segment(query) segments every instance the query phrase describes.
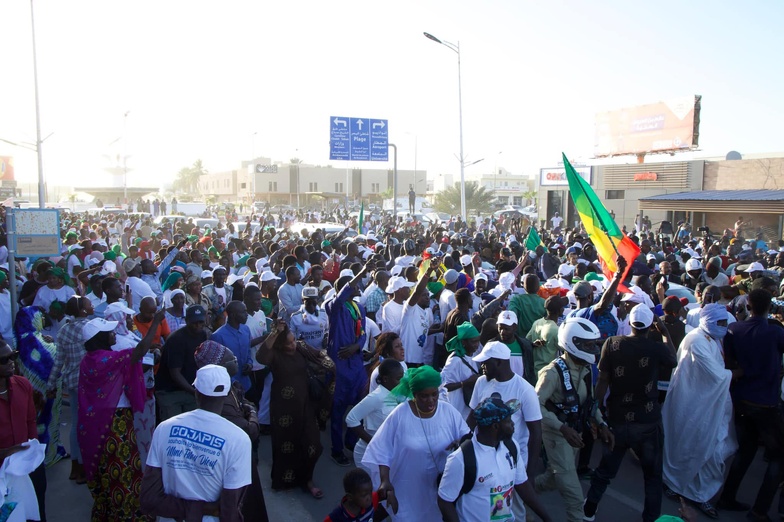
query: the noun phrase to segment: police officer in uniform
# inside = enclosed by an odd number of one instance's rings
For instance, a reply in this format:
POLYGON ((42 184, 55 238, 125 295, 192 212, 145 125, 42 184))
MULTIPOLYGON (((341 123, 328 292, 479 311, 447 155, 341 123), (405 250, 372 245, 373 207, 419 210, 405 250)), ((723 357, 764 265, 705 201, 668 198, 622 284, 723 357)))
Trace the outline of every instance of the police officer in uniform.
POLYGON ((591 364, 595 364, 600 352, 600 332, 592 322, 582 318, 569 318, 559 327, 558 344, 564 354, 543 368, 539 373, 536 388, 542 412, 542 436, 548 462, 546 471, 535 479, 535 490, 539 492, 557 489, 563 497, 569 522, 583 522, 583 491, 576 471, 576 456, 583 446, 582 431, 589 429, 598 433, 604 441, 609 441, 613 436, 595 404, 590 385, 591 364))

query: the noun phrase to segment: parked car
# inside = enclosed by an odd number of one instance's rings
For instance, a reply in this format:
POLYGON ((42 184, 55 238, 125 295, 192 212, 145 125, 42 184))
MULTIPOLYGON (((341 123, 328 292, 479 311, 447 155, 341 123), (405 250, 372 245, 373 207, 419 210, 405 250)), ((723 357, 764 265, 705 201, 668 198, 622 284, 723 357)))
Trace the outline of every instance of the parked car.
POLYGON ((207 218, 195 218, 193 220, 194 224, 200 228, 208 227, 212 230, 216 229, 219 223, 219 219, 207 218))

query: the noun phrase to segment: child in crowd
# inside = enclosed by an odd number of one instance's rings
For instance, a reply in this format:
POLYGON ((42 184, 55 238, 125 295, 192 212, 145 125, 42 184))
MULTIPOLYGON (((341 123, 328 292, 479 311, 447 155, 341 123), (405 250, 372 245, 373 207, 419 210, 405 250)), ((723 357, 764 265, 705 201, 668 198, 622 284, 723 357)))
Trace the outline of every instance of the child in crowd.
POLYGON ((343 479, 343 483, 345 495, 342 499, 340 505, 333 510, 329 515, 325 517, 324 522, 368 522, 374 519, 374 514, 379 502, 378 492, 373 491, 371 477, 365 470, 358 468, 347 472, 343 479))

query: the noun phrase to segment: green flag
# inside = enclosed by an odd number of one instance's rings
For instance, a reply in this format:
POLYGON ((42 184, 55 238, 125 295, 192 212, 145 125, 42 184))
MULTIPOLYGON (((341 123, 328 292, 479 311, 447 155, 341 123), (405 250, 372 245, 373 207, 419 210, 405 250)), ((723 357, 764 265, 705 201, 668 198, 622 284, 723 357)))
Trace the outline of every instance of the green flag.
POLYGON ((534 227, 531 227, 527 238, 525 243, 525 247, 529 250, 533 251, 539 246, 543 244, 539 235, 534 227))
POLYGON ((362 234, 362 228, 364 217, 364 201, 361 202, 361 207, 359 215, 358 226, 358 233, 362 234))

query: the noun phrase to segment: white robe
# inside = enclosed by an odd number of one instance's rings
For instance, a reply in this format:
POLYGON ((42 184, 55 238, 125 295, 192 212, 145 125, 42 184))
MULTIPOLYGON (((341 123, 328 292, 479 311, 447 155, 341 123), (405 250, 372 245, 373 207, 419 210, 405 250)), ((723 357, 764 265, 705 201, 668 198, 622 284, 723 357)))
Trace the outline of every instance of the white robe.
POLYGON ((699 328, 689 333, 681 343, 678 353, 678 365, 672 375, 667 396, 662 411, 664 433, 663 480, 672 490, 688 499, 702 503, 714 497, 723 484, 725 461, 738 447, 730 427, 732 420, 732 405, 729 389, 732 371, 725 369, 720 345, 699 328))
POLYGON ((386 419, 368 444, 362 462, 365 467, 385 465, 390 468, 390 480, 394 488, 399 507, 397 514, 392 514, 392 520, 401 522, 441 520, 441 515, 437 502, 437 476, 444 471, 448 452, 446 448, 469 431, 467 425, 458 411, 448 403, 439 401, 436 412, 432 418, 424 419, 415 416, 407 400, 396 407, 386 419))

